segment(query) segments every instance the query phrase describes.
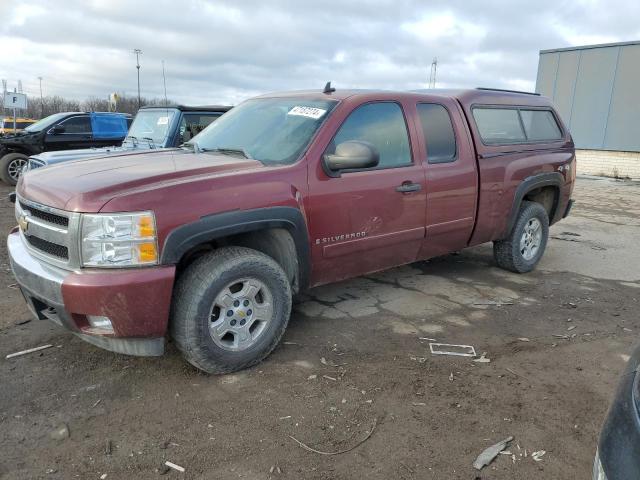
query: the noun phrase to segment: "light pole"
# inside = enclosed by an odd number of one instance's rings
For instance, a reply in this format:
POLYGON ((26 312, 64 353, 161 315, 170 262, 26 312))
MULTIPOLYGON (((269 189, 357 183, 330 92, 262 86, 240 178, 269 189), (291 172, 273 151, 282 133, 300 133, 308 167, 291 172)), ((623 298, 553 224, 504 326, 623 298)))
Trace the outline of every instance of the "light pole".
POLYGON ((40 90, 41 106, 41 118, 45 117, 44 116, 43 111, 43 98, 42 87, 42 83, 43 77, 41 76, 38 77, 39 81, 40 90))
POLYGON ((138 108, 142 107, 141 106, 140 85, 140 72, 139 55, 143 53, 142 52, 141 50, 136 48, 132 52, 136 54, 136 58, 137 66, 136 64, 137 72, 137 77, 138 97, 138 108))

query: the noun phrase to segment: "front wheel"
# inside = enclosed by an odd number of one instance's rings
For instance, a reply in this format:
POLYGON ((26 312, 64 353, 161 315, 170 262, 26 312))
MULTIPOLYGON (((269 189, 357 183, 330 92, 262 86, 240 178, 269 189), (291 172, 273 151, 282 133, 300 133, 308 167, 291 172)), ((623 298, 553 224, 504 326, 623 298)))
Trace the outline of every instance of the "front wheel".
POLYGON ((228 373, 249 367, 260 362, 276 347, 287 326, 291 310, 292 298, 291 287, 286 273, 272 258, 260 252, 242 247, 226 247, 198 258, 185 270, 178 280, 174 292, 173 307, 170 330, 178 348, 188 362, 205 372, 219 374, 228 373))
POLYGON ((544 254, 548 239, 549 229, 549 222, 548 215, 544 207, 540 203, 526 201, 522 203, 515 225, 510 234, 506 239, 494 242, 494 257, 499 267, 518 273, 524 273, 533 270, 544 254))
POLYGON ((3 156, 0 160, 0 176, 4 182, 10 185, 16 185, 20 175, 22 174, 22 171, 28 162, 28 158, 26 155, 19 153, 11 153, 3 156))

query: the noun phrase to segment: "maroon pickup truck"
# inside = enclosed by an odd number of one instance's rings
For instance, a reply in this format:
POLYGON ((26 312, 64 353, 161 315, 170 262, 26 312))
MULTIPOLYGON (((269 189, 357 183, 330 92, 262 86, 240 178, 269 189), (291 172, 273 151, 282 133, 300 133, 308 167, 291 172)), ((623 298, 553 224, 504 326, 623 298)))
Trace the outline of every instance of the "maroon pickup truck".
POLYGON ((497 265, 518 273, 532 270, 545 252, 549 226, 568 215, 575 178, 575 158, 573 140, 549 100, 538 95, 485 89, 417 92, 337 91, 328 85, 324 90, 271 94, 249 100, 230 111, 181 148, 68 163, 27 173, 18 184, 15 205, 18 225, 7 238, 12 270, 32 312, 39 318, 53 320, 92 344, 117 352, 138 355, 161 355, 168 332, 189 362, 207 372, 224 373, 255 365, 276 347, 288 324, 294 294, 308 288, 436 256, 492 241, 497 265))

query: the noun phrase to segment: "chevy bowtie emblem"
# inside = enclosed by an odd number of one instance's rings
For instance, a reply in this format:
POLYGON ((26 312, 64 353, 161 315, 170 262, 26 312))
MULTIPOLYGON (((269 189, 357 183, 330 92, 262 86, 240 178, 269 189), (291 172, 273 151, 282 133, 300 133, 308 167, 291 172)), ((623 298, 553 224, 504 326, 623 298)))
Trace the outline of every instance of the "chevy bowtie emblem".
POLYGON ((29 223, 27 218, 25 215, 21 215, 18 220, 19 226, 21 231, 25 234, 28 229, 29 223))

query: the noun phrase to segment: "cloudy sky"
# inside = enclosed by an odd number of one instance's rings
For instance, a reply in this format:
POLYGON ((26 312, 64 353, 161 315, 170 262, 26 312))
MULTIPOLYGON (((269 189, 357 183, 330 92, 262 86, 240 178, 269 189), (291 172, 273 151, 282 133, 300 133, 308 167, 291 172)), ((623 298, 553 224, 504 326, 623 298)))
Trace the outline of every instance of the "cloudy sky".
POLYGON ((401 89, 427 88, 431 60, 438 57, 438 87, 464 87, 487 86, 530 90, 534 89, 539 49, 640 39, 640 1, 554 0, 415 0, 372 0, 368 1, 332 0, 244 0, 232 1, 192 0, 0 0, 0 75, 13 88, 21 78, 26 94, 38 94, 38 76, 43 76, 43 93, 83 99, 89 96, 107 97, 110 91, 136 95, 135 47, 142 49, 141 70, 142 94, 149 97, 162 97, 161 61, 166 63, 168 97, 183 103, 236 103, 245 98, 267 91, 322 87, 328 79, 337 87, 401 89))

